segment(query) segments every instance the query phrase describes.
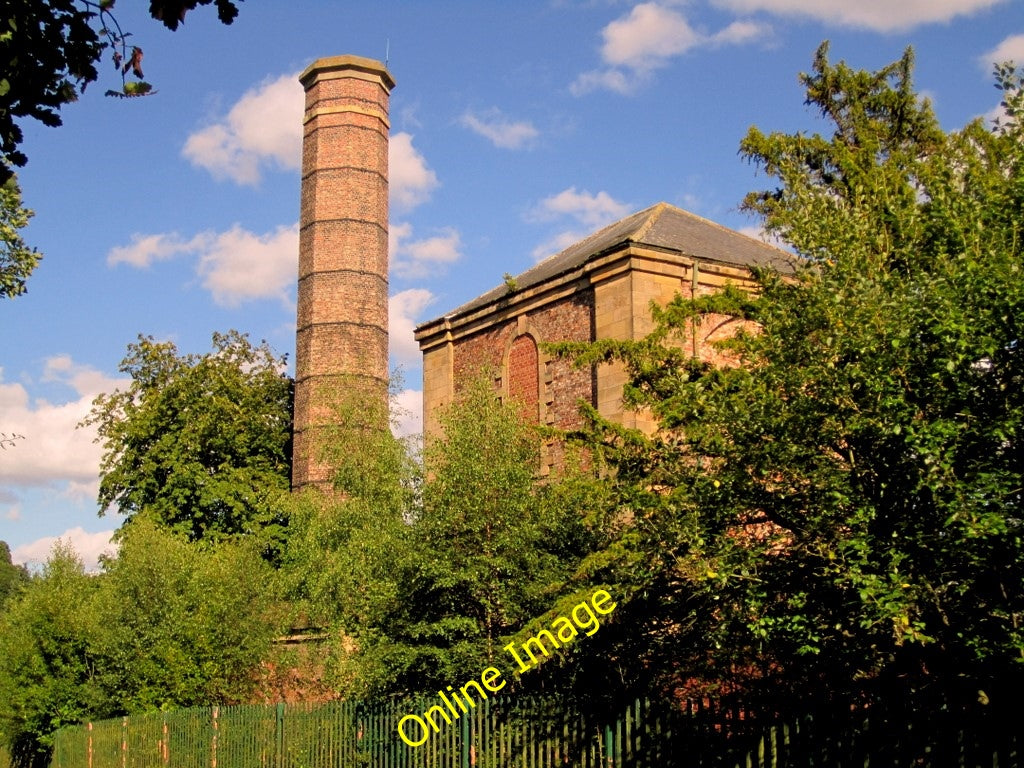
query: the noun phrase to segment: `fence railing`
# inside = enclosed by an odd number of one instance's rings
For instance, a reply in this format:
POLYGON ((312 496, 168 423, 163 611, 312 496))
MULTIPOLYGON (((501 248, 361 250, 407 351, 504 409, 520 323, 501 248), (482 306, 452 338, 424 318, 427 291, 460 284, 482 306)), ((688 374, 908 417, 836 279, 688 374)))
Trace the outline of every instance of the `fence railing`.
MULTIPOLYGON (((52 768, 346 768, 360 766, 383 768, 522 768, 645 766, 664 766, 675 754, 685 752, 700 765, 719 764, 707 761, 710 734, 737 736, 738 714, 712 707, 709 702, 691 703, 682 712, 639 698, 613 716, 573 712, 556 699, 525 696, 506 696, 484 700, 447 721, 435 713, 433 719, 438 725, 419 746, 410 746, 399 736, 398 723, 408 714, 420 716, 439 700, 403 699, 368 703, 340 701, 314 707, 297 705, 212 707, 132 716, 63 729, 56 735, 52 768)), ((406 738, 418 743, 423 732, 413 724, 406 725, 406 738)))
MULTIPOLYGON (((435 715, 438 726, 420 746, 411 746, 399 737, 398 724, 408 714, 421 715, 439 700, 407 699, 365 703, 346 701, 315 706, 289 705, 216 707, 132 716, 63 729, 56 736, 52 768, 402 768, 595 768, 689 766, 696 768, 842 768, 888 766, 1024 768, 1024 722, 1019 711, 968 715, 959 709, 916 714, 902 702, 858 708, 808 707, 800 716, 755 717, 744 708, 707 700, 671 705, 638 699, 615 712, 583 714, 555 699, 512 695, 483 700, 463 714, 454 709, 450 723, 435 715)), ((406 729, 407 738, 417 742, 422 731, 406 729)))

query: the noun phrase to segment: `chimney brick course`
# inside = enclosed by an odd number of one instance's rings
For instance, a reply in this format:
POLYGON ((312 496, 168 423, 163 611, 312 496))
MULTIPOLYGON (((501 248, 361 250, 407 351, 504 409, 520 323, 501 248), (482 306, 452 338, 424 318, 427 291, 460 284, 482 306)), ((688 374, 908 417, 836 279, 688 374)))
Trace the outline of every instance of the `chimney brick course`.
POLYGON ((340 387, 358 386, 386 400, 388 373, 388 169, 389 95, 395 81, 380 62, 351 55, 316 60, 299 78, 305 89, 305 106, 301 185, 293 463, 292 486, 297 490, 308 484, 328 484, 330 474, 319 458, 319 439, 332 417, 331 398, 340 387))

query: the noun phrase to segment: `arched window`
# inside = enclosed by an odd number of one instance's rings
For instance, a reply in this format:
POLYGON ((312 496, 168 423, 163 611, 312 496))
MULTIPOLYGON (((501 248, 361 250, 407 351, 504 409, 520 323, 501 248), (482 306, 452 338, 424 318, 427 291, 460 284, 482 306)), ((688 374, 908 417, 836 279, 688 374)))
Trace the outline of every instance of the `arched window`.
POLYGON ((514 339, 509 350, 507 361, 507 390, 510 401, 520 404, 524 418, 536 423, 539 419, 539 368, 537 343, 531 335, 523 334, 514 339))

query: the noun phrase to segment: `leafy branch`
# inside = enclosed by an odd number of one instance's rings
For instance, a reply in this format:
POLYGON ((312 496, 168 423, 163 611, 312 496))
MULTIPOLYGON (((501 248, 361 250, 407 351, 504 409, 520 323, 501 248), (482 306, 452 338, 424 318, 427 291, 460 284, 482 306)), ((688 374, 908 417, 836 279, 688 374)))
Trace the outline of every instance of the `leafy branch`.
POLYGON ((131 32, 125 33, 112 12, 116 0, 100 0, 96 3, 89 0, 80 0, 91 15, 97 17, 100 23, 99 34, 107 41, 101 45, 111 48, 114 68, 119 71, 123 85, 120 91, 110 89, 105 92, 106 96, 126 98, 155 94, 150 83, 145 82, 142 67, 143 51, 140 47, 133 45, 129 47, 128 38, 132 36, 131 32), (128 80, 129 71, 137 80, 128 80))

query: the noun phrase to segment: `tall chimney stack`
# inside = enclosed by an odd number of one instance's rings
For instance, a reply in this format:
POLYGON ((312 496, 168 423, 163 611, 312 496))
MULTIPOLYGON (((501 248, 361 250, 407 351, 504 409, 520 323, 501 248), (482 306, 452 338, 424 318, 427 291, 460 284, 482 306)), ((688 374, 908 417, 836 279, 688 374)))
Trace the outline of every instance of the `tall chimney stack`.
POLYGON ((388 174, 389 93, 396 83, 382 63, 354 55, 318 59, 299 76, 305 91, 305 106, 301 193, 292 487, 296 491, 309 484, 325 486, 330 481, 329 470, 320 457, 321 434, 332 417, 331 398, 339 388, 355 386, 386 401, 388 374, 388 174))

